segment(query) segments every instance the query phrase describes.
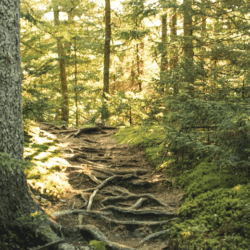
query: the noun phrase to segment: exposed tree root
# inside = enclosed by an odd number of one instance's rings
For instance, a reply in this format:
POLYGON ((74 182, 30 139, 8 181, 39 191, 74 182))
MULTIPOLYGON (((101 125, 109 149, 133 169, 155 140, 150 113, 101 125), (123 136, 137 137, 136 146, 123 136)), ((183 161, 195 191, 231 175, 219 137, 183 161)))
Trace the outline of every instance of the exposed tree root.
POLYGON ((127 209, 114 206, 108 206, 101 209, 100 210, 100 211, 109 210, 113 211, 111 210, 117 211, 121 213, 127 214, 140 215, 150 215, 173 216, 177 214, 174 212, 163 211, 151 210, 139 210, 127 209))
POLYGON ((140 198, 135 204, 130 207, 130 209, 137 209, 142 206, 143 202, 147 200, 147 198, 140 198))
POLYGON ((106 217, 106 216, 111 214, 110 212, 98 211, 91 211, 81 210, 77 209, 79 210, 66 210, 58 212, 53 213, 52 216, 54 217, 58 217, 71 214, 84 214, 84 215, 93 217, 97 219, 102 219, 108 222, 112 225, 124 225, 145 226, 153 226, 164 225, 168 224, 172 221, 176 219, 177 218, 172 218, 168 220, 160 221, 122 221, 106 217))
POLYGON ((96 178, 98 178, 102 180, 104 180, 108 178, 110 176, 108 174, 100 172, 95 171, 91 171, 92 174, 96 176, 96 178))
POLYGON ((65 215, 74 214, 83 214, 87 216, 91 216, 95 218, 99 218, 103 219, 105 215, 109 215, 111 214, 110 212, 94 211, 89 211, 78 209, 74 209, 76 210, 66 210, 58 212, 53 213, 52 216, 53 217, 60 217, 65 215))
POLYGON ((91 209, 92 203, 94 198, 99 190, 100 189, 96 189, 91 196, 89 200, 89 202, 87 207, 87 211, 90 211, 91 209))
POLYGON ((107 246, 111 248, 113 250, 136 250, 136 249, 128 247, 118 243, 114 242, 111 241, 107 239, 107 238, 102 232, 98 230, 98 228, 92 225, 78 225, 80 226, 76 226, 80 229, 88 232, 96 239, 100 241, 105 242, 107 246))
POLYGON ((117 186, 107 186, 109 187, 105 187, 105 189, 101 190, 100 193, 109 194, 113 195, 114 196, 120 196, 121 194, 124 195, 124 194, 127 195, 132 195, 134 194, 130 192, 130 191, 123 187, 117 186))
POLYGON ((74 154, 73 156, 69 157, 67 157, 68 160, 75 161, 80 161, 79 158, 85 159, 88 157, 86 155, 82 153, 77 153, 79 154, 74 154))
POLYGON ((103 204, 109 202, 109 201, 114 202, 122 201, 127 200, 142 198, 144 197, 152 200, 158 204, 164 207, 170 207, 169 205, 165 204, 155 197, 153 195, 149 194, 144 194, 136 195, 138 194, 134 194, 132 195, 124 196, 108 197, 102 200, 102 202, 103 204))
POLYGON ((92 162, 88 160, 80 158, 79 157, 78 161, 82 162, 82 163, 91 165, 96 166, 102 167, 105 168, 109 168, 107 167, 109 166, 98 163, 92 162))
MULTIPOLYGON (((75 229, 78 234, 85 231, 85 235, 91 235, 93 239, 105 242, 108 249, 117 250, 134 250, 136 249, 109 240, 108 232, 113 234, 111 240, 120 241, 126 241, 132 246, 139 243, 138 247, 142 245, 142 250, 148 241, 166 234, 170 229, 160 231, 156 233, 152 233, 154 229, 160 228, 164 225, 170 226, 171 222, 176 219, 176 213, 172 206, 163 202, 158 198, 149 192, 154 192, 156 185, 147 193, 134 194, 131 188, 135 186, 148 188, 155 184, 154 178, 150 178, 150 168, 142 169, 141 165, 144 163, 144 159, 136 156, 133 151, 130 151, 128 146, 120 145, 111 148, 109 143, 107 149, 103 143, 108 140, 99 134, 99 143, 97 135, 79 137, 83 134, 96 134, 107 133, 101 129, 116 129, 102 126, 95 126, 97 127, 85 128, 77 130, 58 129, 55 133, 72 133, 67 137, 74 137, 87 142, 85 146, 75 147, 75 138, 73 146, 70 150, 74 155, 67 159, 77 162, 81 162, 82 166, 65 166, 68 168, 75 168, 81 174, 87 175, 91 181, 88 181, 86 189, 78 190, 78 194, 74 196, 72 209, 53 213, 51 218, 66 217, 59 220, 66 225, 68 223, 75 228, 70 231, 73 235, 75 229), (101 202, 95 198, 98 193, 105 197, 101 202), (102 232, 96 227, 92 225, 84 225, 85 223, 99 225, 102 232), (77 224, 75 216, 68 217, 64 215, 78 215, 78 222, 77 224), (147 228, 147 232, 138 232, 142 228, 147 228), (131 234, 132 239, 131 242, 127 241, 131 234), (119 227, 118 234, 113 233, 119 227), (95 186, 92 188, 87 188, 91 185, 95 186), (74 205, 78 203, 76 210, 74 205), (135 236, 139 240, 135 242, 135 236), (85 139, 85 137, 89 138, 94 140, 85 139), (98 163, 95 161, 108 163, 98 163), (129 189, 124 188, 128 185, 129 189), (123 234, 126 230, 127 235, 123 234), (82 204, 79 205, 79 199, 82 204), (131 155, 132 159, 128 159, 131 155), (90 147, 86 146, 89 143, 90 147), (162 219, 160 222, 159 217, 162 219)), ((58 235, 64 239, 68 235, 66 229, 55 223, 51 223, 51 227, 58 235)), ((71 245, 63 247, 60 243, 61 250, 66 250, 70 249, 71 245)), ((82 184, 81 176, 77 175, 78 183, 82 184)), ((160 244, 156 243, 155 250, 159 249, 160 244)), ((134 192, 139 192, 138 187, 134 192)), ((86 181, 82 186, 86 187, 86 181)), ((33 250, 40 250, 40 247, 33 250)), ((90 247, 85 248, 90 250, 90 247)), ((152 249, 147 247, 146 249, 152 249)))
POLYGON ((92 175, 91 172, 87 172, 86 174, 94 183, 98 184, 98 185, 102 183, 101 181, 96 178, 96 176, 92 175))
POLYGON ((80 148, 81 151, 87 152, 91 152, 94 153, 92 152, 96 153, 103 152, 103 150, 95 148, 90 147, 86 147, 82 146, 80 148))
POLYGON ((49 247, 60 244, 61 243, 65 242, 65 240, 63 239, 58 240, 47 244, 45 244, 45 245, 33 248, 28 249, 31 250, 42 250, 47 248, 48 247, 49 247))
POLYGON ((115 175, 108 178, 95 188, 91 188, 86 190, 83 190, 83 192, 95 191, 96 189, 100 189, 102 188, 110 182, 115 181, 113 180, 118 180, 120 179, 125 180, 133 178, 137 178, 137 175, 135 174, 129 174, 127 175, 123 175, 125 176, 119 175, 115 175))
POLYGON ((141 240, 139 245, 141 245, 147 241, 151 239, 159 237, 171 231, 171 229, 166 229, 168 230, 163 230, 152 234, 146 237, 142 240, 141 240))
POLYGON ((82 128, 76 131, 78 132, 67 137, 76 137, 80 136, 80 135, 85 133, 87 134, 91 133, 95 133, 100 132, 102 128, 100 127, 85 127, 87 128, 82 128))
POLYGON ((130 168, 128 167, 134 168, 138 168, 136 165, 127 163, 128 164, 113 164, 112 163, 111 168, 118 168, 116 167, 121 168, 130 168))
MULTIPOLYGON (((71 130, 66 130, 52 131, 49 133, 54 134, 59 134, 70 133, 78 131, 77 129, 73 129, 71 130)), ((54 128, 56 127, 52 128, 52 129, 56 129, 54 128)))

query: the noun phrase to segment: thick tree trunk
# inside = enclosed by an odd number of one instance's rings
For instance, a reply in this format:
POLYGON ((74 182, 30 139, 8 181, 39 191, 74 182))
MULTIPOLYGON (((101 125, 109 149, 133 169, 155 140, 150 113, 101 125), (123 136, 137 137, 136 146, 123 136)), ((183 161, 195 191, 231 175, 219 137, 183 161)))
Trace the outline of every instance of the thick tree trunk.
POLYGON ((1 29, 0 34, 0 152, 4 152, 12 155, 13 158, 21 160, 23 159, 23 134, 22 119, 21 96, 21 67, 20 46, 19 7, 19 0, 12 1, 0 2, 0 25, 1 29))
MULTIPOLYGON (((69 111, 68 92, 68 88, 66 72, 66 68, 65 55, 62 42, 61 41, 62 38, 61 37, 57 37, 57 45, 59 61, 60 73, 61 86, 62 96, 63 101, 62 102, 62 118, 68 125, 69 119, 69 111)), ((59 11, 57 7, 55 7, 53 12, 54 14, 54 22, 55 26, 59 26, 60 25, 59 16, 59 11)))
MULTIPOLYGON (((7 170, 9 167, 13 169, 12 159, 23 161, 23 132, 22 119, 21 96, 21 69, 20 46, 20 27, 19 23, 20 13, 20 0, 13 0, 11 1, 4 1, 0 2, 1 11, 0 20, 1 31, 0 42, 1 59, 0 68, 0 153, 8 153, 11 158, 7 158, 0 154, 0 241, 0 249, 11 249, 4 244, 3 240, 3 236, 17 235, 21 238, 23 233, 28 233, 28 219, 21 221, 17 219, 26 217, 31 219, 31 213, 39 212, 43 213, 39 206, 34 202, 29 193, 24 173, 20 169, 20 163, 14 171, 7 170)), ((44 224, 38 223, 36 227, 39 237, 42 230, 49 226, 45 220, 44 224)), ((27 238, 23 236, 24 243, 28 246, 27 238)), ((33 235, 36 234, 34 229, 33 235)))

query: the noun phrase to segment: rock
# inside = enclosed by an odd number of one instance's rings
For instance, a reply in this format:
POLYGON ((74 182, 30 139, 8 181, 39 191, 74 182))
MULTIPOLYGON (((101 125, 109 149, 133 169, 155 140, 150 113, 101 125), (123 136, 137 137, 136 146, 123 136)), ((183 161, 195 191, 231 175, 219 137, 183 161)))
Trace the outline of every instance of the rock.
POLYGON ((78 246, 78 248, 77 248, 74 246, 67 243, 62 243, 58 245, 58 250, 77 250, 75 249, 84 250, 91 250, 94 248, 87 246, 78 246))
POLYGON ((132 235, 135 237, 139 237, 138 238, 140 237, 143 238, 147 237, 147 234, 145 232, 141 232, 140 229, 141 228, 139 228, 135 230, 132 235))

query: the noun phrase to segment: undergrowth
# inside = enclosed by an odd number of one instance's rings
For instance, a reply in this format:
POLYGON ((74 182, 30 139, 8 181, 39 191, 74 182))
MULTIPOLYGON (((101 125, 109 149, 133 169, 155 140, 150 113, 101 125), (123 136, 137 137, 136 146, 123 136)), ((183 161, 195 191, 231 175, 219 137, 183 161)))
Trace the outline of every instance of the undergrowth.
POLYGON ((169 244, 170 249, 197 250, 242 250, 249 249, 250 243, 250 191, 249 174, 244 168, 227 166, 225 165, 219 166, 212 162, 205 159, 197 159, 192 156, 184 158, 180 161, 176 158, 176 154, 170 150, 167 135, 167 131, 162 127, 158 125, 154 125, 147 128, 139 127, 124 128, 119 131, 115 138, 121 143, 128 143, 133 146, 138 145, 143 145, 150 161, 159 169, 161 169, 170 176, 175 178, 175 186, 180 186, 184 188, 185 192, 185 201, 179 209, 177 220, 172 223, 169 244))
POLYGON ((164 156, 164 149, 166 149, 166 132, 162 126, 157 125, 148 126, 150 127, 145 126, 125 127, 120 129, 118 133, 115 136, 116 140, 121 144, 125 143, 129 143, 131 146, 140 145, 144 147, 149 161, 155 165, 161 164, 163 160, 161 156, 164 156))

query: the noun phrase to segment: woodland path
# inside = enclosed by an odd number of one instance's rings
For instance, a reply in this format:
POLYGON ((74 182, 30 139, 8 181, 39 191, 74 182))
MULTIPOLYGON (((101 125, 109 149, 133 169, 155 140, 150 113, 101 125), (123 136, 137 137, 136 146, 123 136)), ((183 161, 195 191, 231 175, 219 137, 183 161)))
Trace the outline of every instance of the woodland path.
POLYGON ((40 123, 40 130, 47 134, 54 134, 58 139, 62 156, 67 162, 63 169, 70 185, 71 189, 66 196, 45 206, 55 223, 51 227, 74 246, 72 249, 94 249, 86 246, 86 240, 96 240, 106 242, 106 250, 130 250, 134 249, 149 250, 160 250, 167 249, 167 239, 161 239, 162 235, 169 231, 171 221, 175 219, 183 196, 181 190, 172 190, 170 181, 166 181, 167 176, 158 171, 147 162, 143 149, 136 147, 131 148, 128 144, 119 145, 112 136, 117 132, 117 128, 96 126, 91 128, 75 129, 67 129, 63 126, 58 127, 45 123, 40 123), (67 234, 66 228, 70 229, 67 234), (63 228, 58 227, 59 223, 63 228))

